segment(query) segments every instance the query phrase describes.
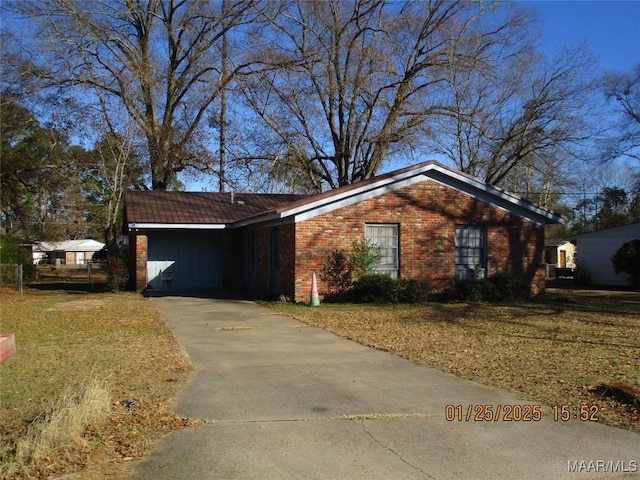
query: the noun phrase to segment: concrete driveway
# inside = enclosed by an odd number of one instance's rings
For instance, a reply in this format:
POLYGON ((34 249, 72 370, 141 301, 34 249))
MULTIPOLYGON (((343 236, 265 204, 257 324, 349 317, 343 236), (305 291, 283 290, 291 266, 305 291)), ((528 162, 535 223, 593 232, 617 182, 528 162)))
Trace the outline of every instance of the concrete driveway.
POLYGON ((542 407, 543 416, 538 422, 532 404, 506 391, 462 379, 356 343, 266 309, 251 302, 181 297, 154 298, 174 333, 198 369, 178 399, 176 411, 181 415, 207 420, 205 424, 169 434, 136 467, 136 480, 189 479, 391 479, 545 479, 640 478, 640 436, 630 432, 580 420, 554 421, 549 407, 542 407), (474 421, 476 405, 502 409, 497 421, 474 421), (533 421, 504 421, 510 405, 516 417, 529 413, 533 421), (456 418, 448 422, 446 414, 456 418))

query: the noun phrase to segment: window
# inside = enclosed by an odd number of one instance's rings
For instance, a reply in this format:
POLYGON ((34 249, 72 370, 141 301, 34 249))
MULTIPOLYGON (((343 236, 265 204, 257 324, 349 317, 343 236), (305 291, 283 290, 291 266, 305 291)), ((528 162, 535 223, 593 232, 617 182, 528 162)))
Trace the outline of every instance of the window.
POLYGON ((380 256, 378 264, 374 272, 378 274, 388 275, 392 278, 397 278, 398 274, 399 258, 398 225, 394 224, 367 224, 365 227, 365 240, 378 249, 380 256))
POLYGON ((481 226, 456 226, 455 231, 455 253, 456 279, 461 280, 480 277, 483 278, 486 267, 486 241, 485 228, 481 226))

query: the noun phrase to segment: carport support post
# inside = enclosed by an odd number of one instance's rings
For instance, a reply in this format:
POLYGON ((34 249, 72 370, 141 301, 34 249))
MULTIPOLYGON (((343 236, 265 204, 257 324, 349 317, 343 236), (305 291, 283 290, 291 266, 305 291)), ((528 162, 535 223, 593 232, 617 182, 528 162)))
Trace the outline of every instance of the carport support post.
POLYGON ((147 256, 148 240, 146 235, 135 233, 134 236, 134 256, 135 254, 134 263, 134 280, 135 290, 139 292, 143 291, 147 285, 147 256))

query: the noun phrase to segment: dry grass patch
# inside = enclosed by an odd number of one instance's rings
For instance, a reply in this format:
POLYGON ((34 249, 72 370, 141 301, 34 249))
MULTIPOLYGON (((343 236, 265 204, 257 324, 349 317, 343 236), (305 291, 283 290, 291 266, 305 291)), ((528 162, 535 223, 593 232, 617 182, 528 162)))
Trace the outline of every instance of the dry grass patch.
POLYGON ((640 381, 640 294, 620 293, 613 297, 583 292, 559 292, 547 296, 541 301, 515 305, 449 304, 432 303, 416 306, 388 305, 339 305, 323 304, 320 308, 292 305, 274 304, 272 308, 291 315, 311 325, 318 326, 366 345, 395 353, 419 363, 519 393, 528 399, 550 405, 598 405, 601 422, 640 432, 640 411, 615 399, 604 397, 594 390, 598 385, 621 383, 637 388, 640 381))
POLYGON ((104 422, 111 414, 110 396, 101 381, 95 380, 86 385, 68 388, 59 400, 45 413, 32 422, 25 435, 17 441, 14 459, 3 463, 2 472, 7 478, 31 478, 46 477, 48 473, 69 463, 74 464, 79 453, 90 450, 88 442, 84 435, 88 427, 104 422))
POLYGON ((187 357, 175 340, 154 304, 149 300, 132 293, 102 294, 25 289, 23 296, 3 288, 0 330, 16 334, 17 353, 0 367, 2 386, 0 402, 0 477, 19 478, 47 478, 82 471, 82 478, 125 478, 129 471, 128 460, 141 457, 153 446, 153 442, 167 432, 193 424, 193 420, 177 417, 171 410, 174 396, 190 375, 192 367, 187 357), (124 399, 138 403, 121 404, 124 399))

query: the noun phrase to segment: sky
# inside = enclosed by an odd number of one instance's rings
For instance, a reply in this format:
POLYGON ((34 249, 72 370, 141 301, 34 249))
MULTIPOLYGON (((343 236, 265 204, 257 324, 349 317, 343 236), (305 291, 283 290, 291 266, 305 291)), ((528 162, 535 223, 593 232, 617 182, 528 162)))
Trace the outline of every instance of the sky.
POLYGON ((526 1, 522 3, 539 11, 542 23, 543 34, 541 45, 552 52, 557 51, 563 46, 575 46, 586 41, 589 51, 595 55, 601 68, 605 71, 617 70, 624 72, 631 71, 634 65, 640 61, 640 0, 614 1, 550 1, 526 1))
MULTIPOLYGON (((532 8, 538 10, 541 32, 539 45, 543 52, 551 57, 562 51, 563 47, 573 48, 585 43, 587 49, 596 59, 597 69, 603 73, 612 71, 628 73, 640 62, 640 0, 599 0, 542 0, 530 1, 517 2, 528 8, 532 8)), ((453 167, 449 159, 430 153, 419 155, 415 161, 419 161, 435 159, 453 167)), ((389 162, 377 173, 384 173, 408 165, 389 162)))
MULTIPOLYGON (((537 1, 522 1, 522 5, 538 10, 540 17, 542 35, 540 39, 540 46, 547 53, 552 55, 561 51, 563 47, 575 47, 583 43, 596 58, 598 67, 603 72, 615 71, 630 72, 636 64, 640 62, 640 0, 613 1, 553 0, 541 0, 537 1)), ((186 181, 186 187, 191 190, 210 189, 214 187, 198 182, 193 183, 186 181)), ((391 164, 383 168, 379 173, 394 169, 398 166, 391 164)))

